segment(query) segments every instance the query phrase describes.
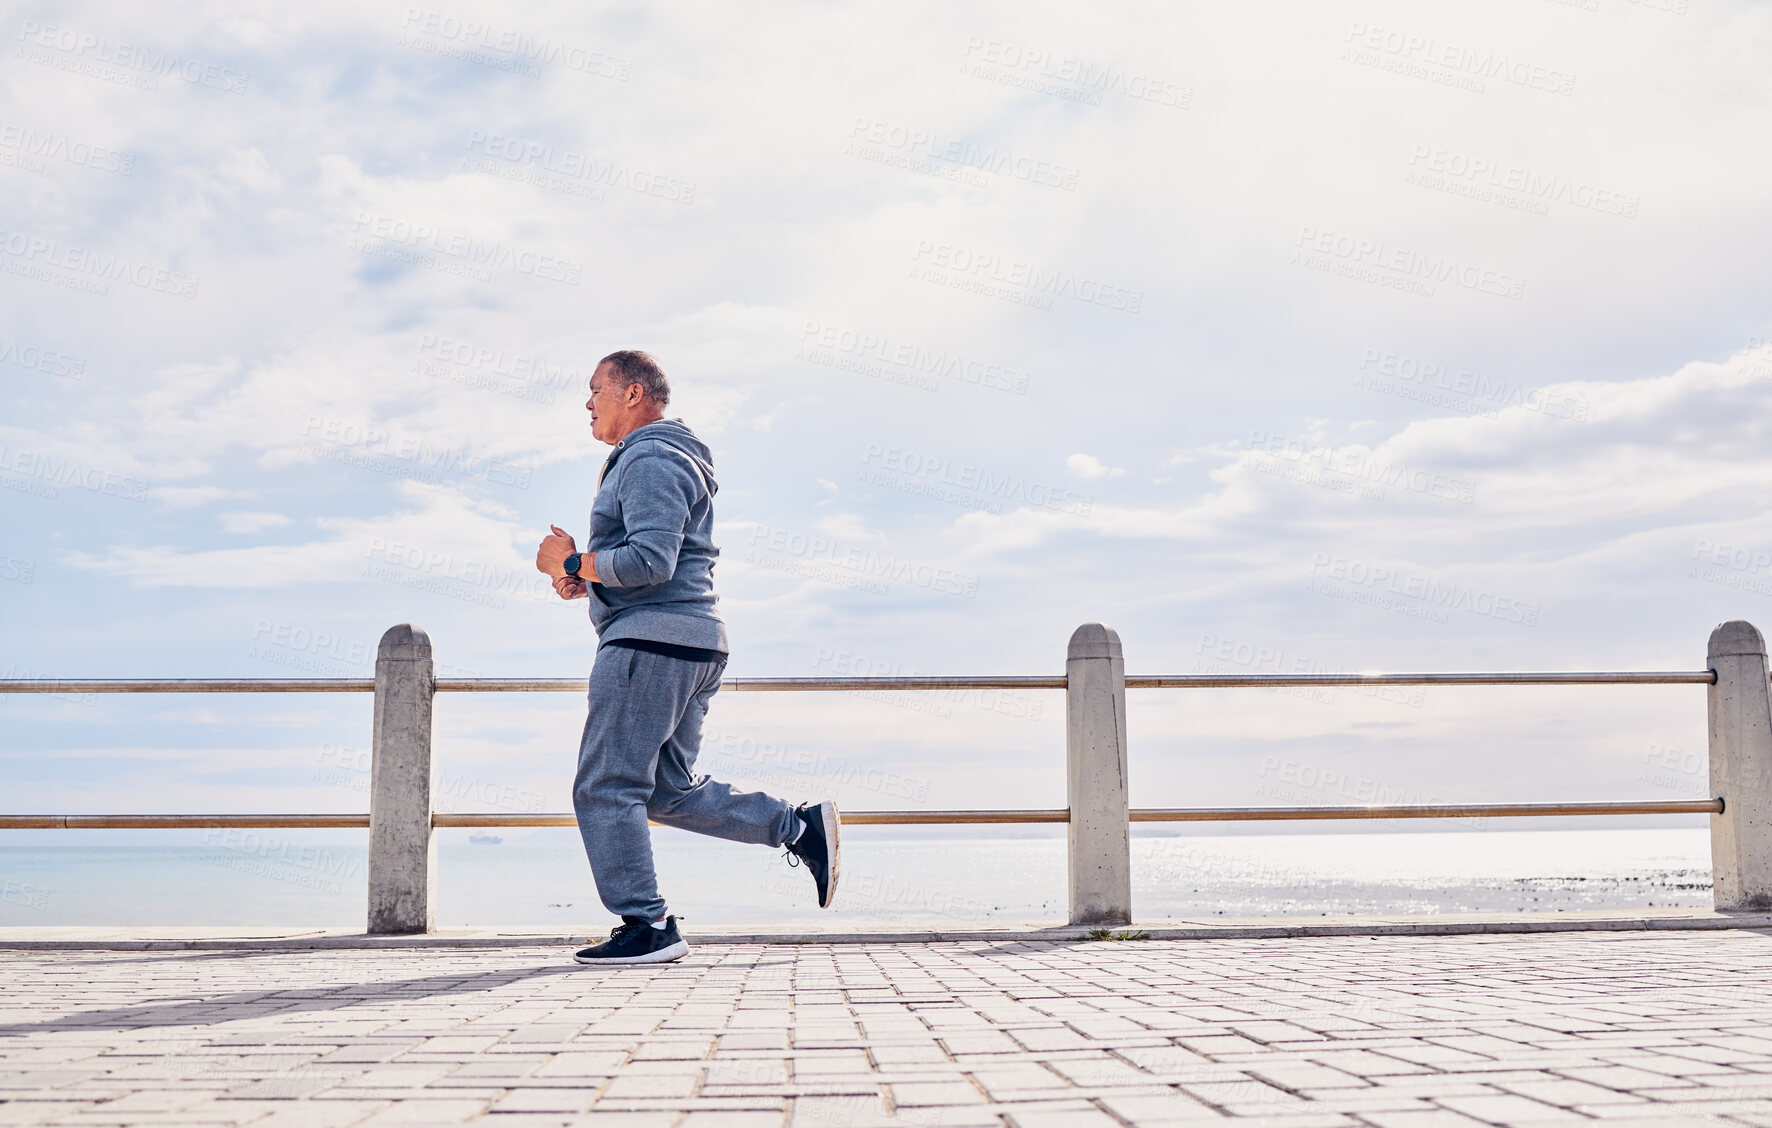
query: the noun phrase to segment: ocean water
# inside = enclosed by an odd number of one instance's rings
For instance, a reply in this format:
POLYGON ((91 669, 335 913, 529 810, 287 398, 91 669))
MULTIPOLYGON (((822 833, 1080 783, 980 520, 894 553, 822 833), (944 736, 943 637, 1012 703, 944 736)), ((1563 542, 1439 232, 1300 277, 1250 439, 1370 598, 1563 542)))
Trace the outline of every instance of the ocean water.
MULTIPOLYGON (((1133 908, 1138 919, 1652 908, 1709 906, 1711 898, 1708 829, 1657 829, 1134 837, 1133 908)), ((176 845, 0 845, 0 926, 217 925, 362 927, 365 910, 365 856, 361 832, 181 831, 176 845)), ((1062 921, 1065 913, 1065 841, 1060 835, 992 836, 882 834, 858 827, 846 832, 838 906, 822 912, 812 904, 812 879, 773 851, 655 829, 655 847, 662 888, 674 911, 694 926, 841 922, 949 926, 977 922, 1062 921)), ((539 926, 596 931, 609 927, 575 834, 567 829, 507 834, 499 844, 471 844, 465 831, 438 834, 437 917, 440 926, 539 926)), ((42 831, 45 838, 80 832, 42 831)))

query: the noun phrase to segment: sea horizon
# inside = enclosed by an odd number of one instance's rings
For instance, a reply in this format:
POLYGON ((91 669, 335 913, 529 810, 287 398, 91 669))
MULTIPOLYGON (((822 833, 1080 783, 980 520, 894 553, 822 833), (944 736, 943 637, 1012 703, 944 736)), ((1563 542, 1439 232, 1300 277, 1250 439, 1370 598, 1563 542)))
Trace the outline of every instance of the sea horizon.
MULTIPOLYGON (((1210 917, 1366 915, 1706 908, 1712 904, 1708 830, 1699 826, 1634 829, 1416 831, 1264 835, 1140 834, 1132 839, 1133 914, 1139 920, 1210 917)), ((919 837, 850 832, 844 839, 844 871, 835 908, 821 912, 812 903, 810 878, 774 851, 660 830, 654 836, 660 883, 672 911, 696 926, 787 924, 896 924, 932 927, 1065 920, 1065 839, 1052 833, 989 836, 941 832, 919 837)), ((227 830, 202 832, 203 842, 170 845, 64 844, 0 845, 0 927, 239 926, 361 928, 367 903, 364 841, 308 832, 227 830)), ((601 907, 577 837, 569 828, 493 834, 501 842, 475 844, 467 831, 439 831, 435 879, 437 927, 518 926, 597 930, 613 919, 601 907)))

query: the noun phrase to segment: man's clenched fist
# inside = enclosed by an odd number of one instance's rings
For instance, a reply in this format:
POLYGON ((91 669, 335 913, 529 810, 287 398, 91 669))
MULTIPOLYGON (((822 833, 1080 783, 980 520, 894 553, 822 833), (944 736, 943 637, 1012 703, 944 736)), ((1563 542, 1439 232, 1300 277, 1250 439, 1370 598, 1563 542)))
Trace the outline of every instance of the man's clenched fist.
POLYGON ((570 600, 588 597, 588 586, 584 580, 570 576, 560 576, 553 579, 553 588, 562 599, 570 600))
POLYGON ((564 564, 565 559, 576 551, 574 539, 556 525, 551 525, 552 534, 543 538, 538 547, 536 558, 536 566, 538 570, 552 577, 559 578, 566 576, 564 564))

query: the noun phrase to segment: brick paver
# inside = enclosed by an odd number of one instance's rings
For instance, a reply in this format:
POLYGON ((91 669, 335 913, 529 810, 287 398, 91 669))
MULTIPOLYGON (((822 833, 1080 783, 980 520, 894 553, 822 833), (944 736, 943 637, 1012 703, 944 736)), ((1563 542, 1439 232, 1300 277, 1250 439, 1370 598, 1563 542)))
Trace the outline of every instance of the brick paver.
POLYGON ((894 1123, 966 1126, 1204 1125, 1236 1120, 1298 1128, 1346 1125, 1398 1128, 1491 1124, 1772 1124, 1772 934, 1742 931, 1082 943, 982 942, 885 945, 706 945, 678 964, 620 969, 579 969, 564 952, 535 948, 193 952, 16 951, 0 953, 0 1125, 196 1125, 316 1128, 392 1124, 747 1126, 845 1128, 894 1123))

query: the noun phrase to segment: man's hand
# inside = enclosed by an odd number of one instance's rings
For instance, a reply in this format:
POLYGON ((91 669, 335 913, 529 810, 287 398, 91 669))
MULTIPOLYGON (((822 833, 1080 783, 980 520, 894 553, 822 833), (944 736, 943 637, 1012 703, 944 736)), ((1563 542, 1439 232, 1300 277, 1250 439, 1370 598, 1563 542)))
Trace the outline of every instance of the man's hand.
POLYGON ((563 567, 564 559, 576 551, 575 540, 556 525, 551 525, 552 535, 543 538, 539 545, 536 557, 536 566, 539 571, 556 579, 568 576, 563 567))
POLYGON ((588 597, 588 585, 581 579, 569 576, 561 576, 553 579, 552 583, 555 591, 563 600, 573 600, 588 597))

